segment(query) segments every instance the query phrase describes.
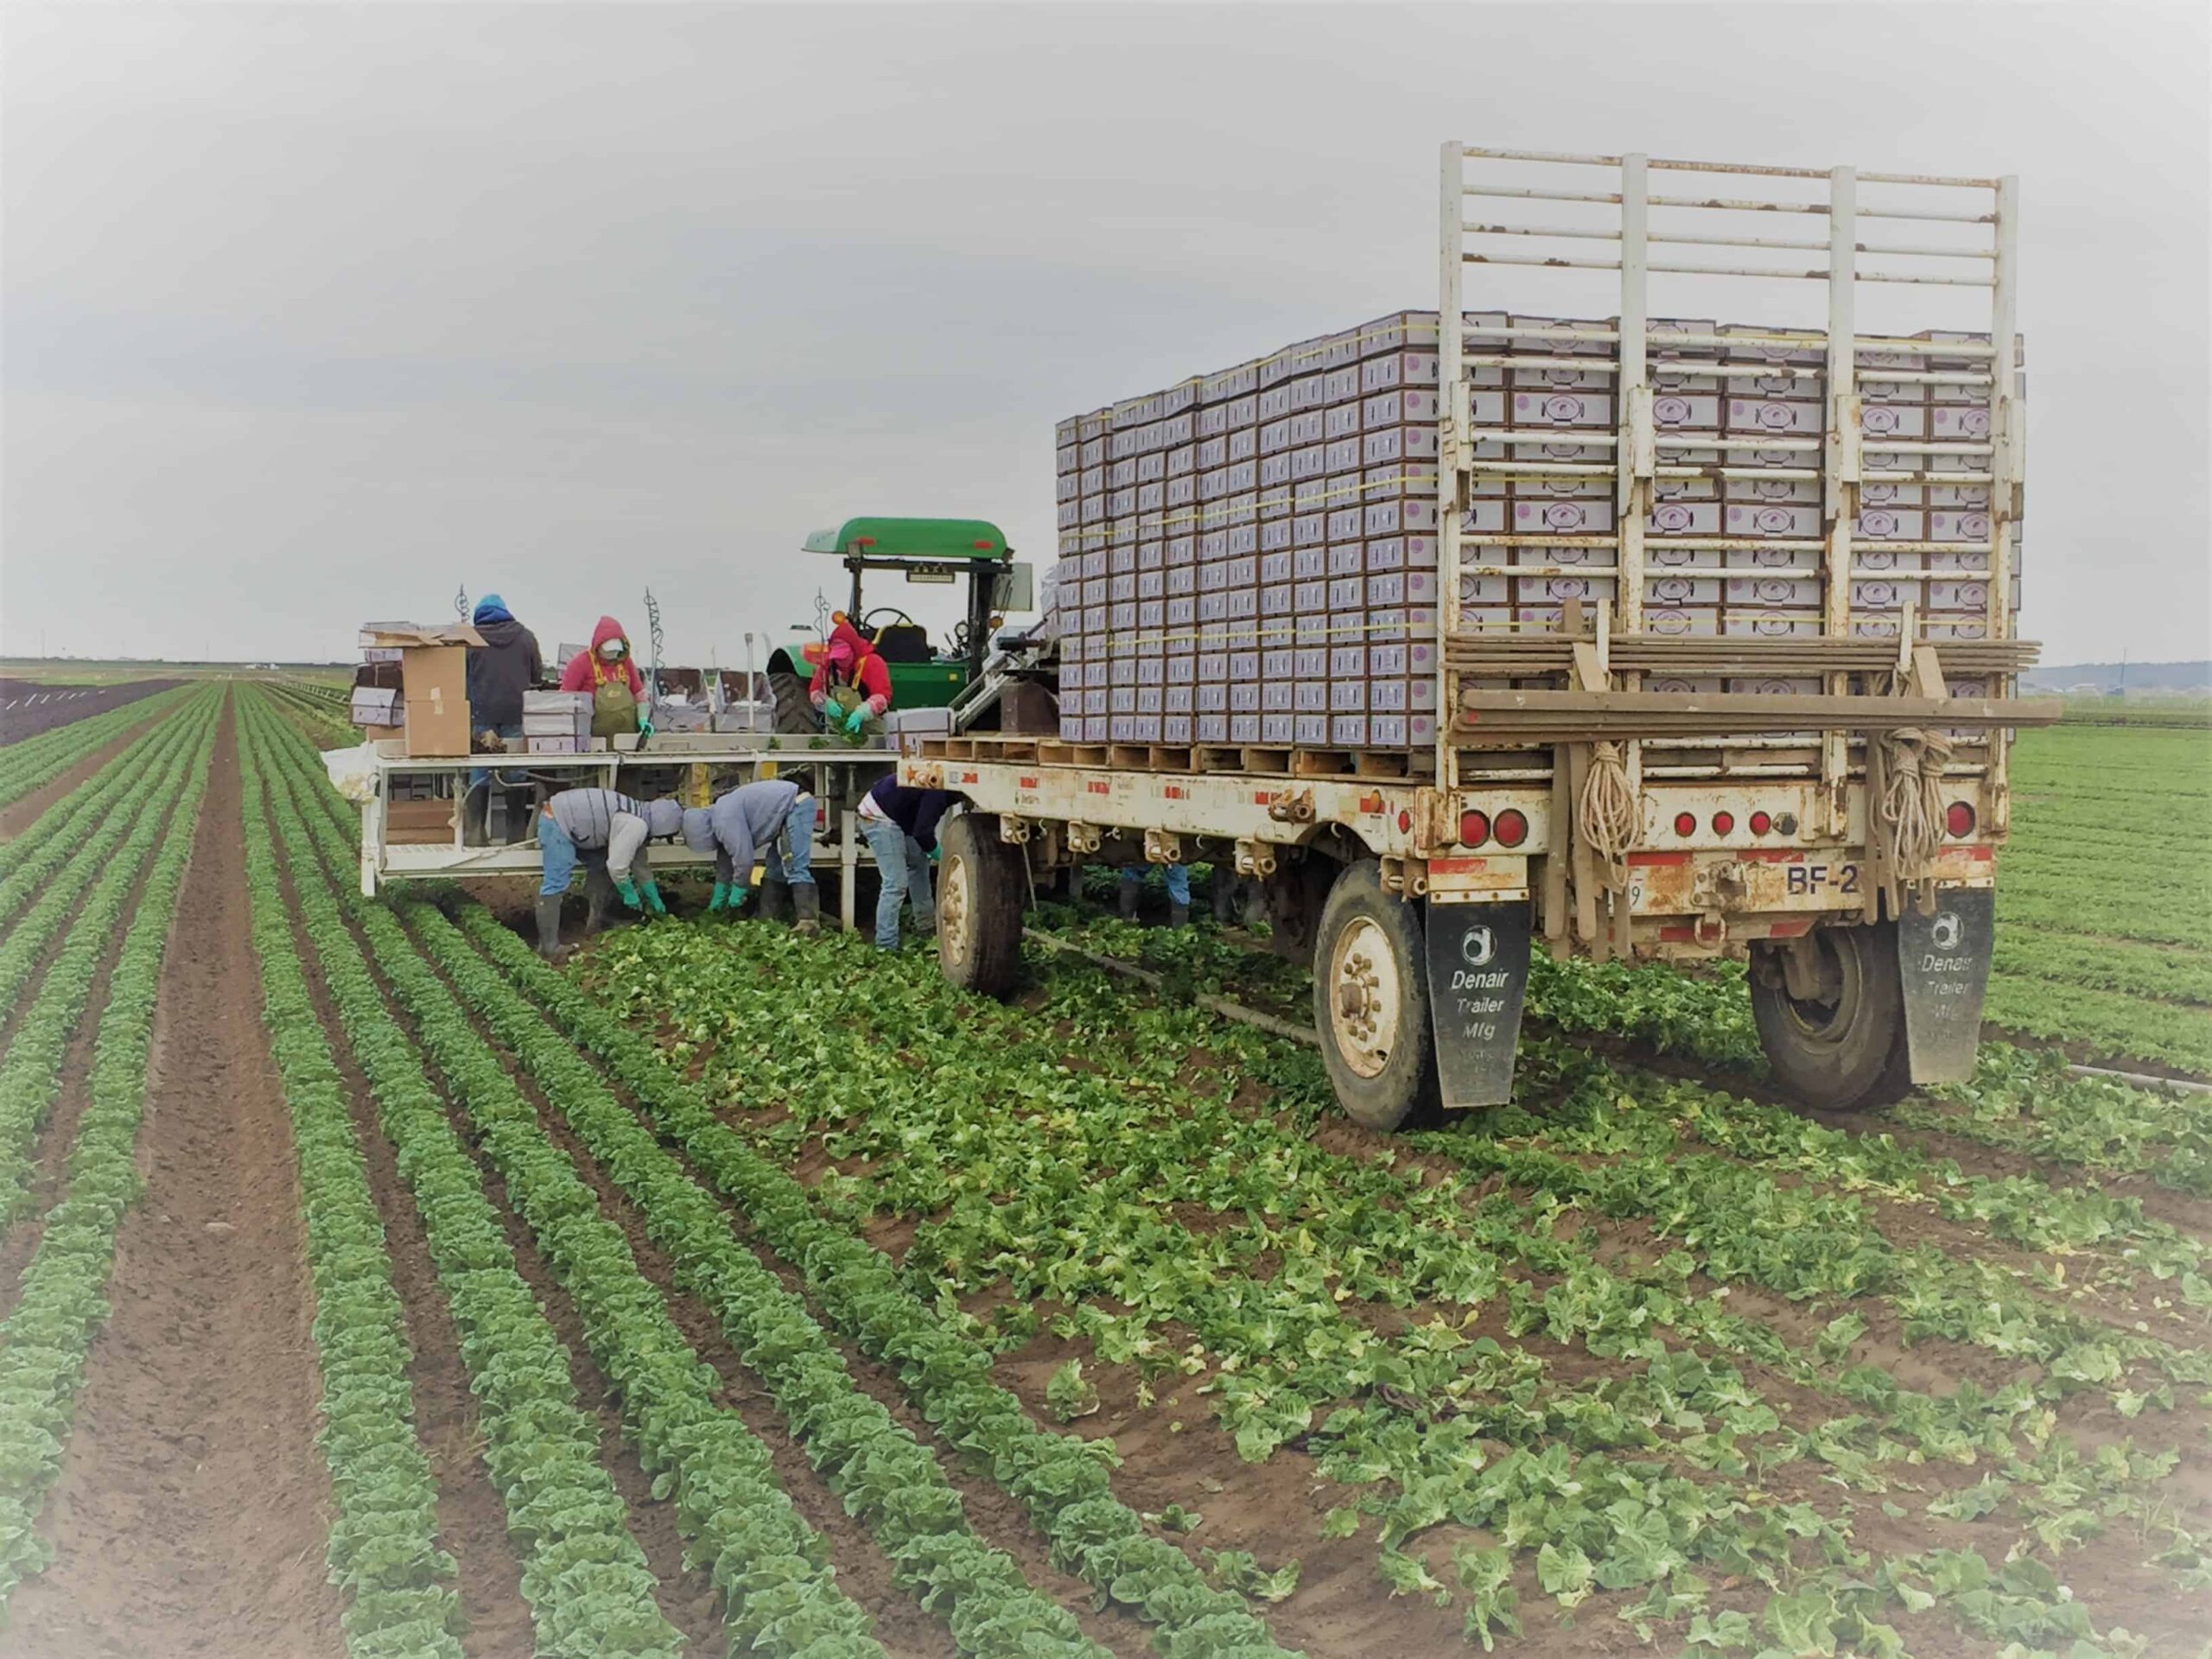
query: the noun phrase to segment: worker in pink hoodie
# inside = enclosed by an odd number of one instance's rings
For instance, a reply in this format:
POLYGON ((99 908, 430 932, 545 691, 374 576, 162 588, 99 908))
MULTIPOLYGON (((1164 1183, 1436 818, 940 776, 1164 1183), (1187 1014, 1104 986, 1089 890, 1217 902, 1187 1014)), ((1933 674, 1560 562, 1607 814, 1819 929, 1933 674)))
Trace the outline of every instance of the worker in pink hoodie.
POLYGON ((591 692, 594 698, 591 733, 595 737, 611 737, 636 731, 650 734, 652 729, 644 702, 645 685, 632 657, 630 643, 621 625, 611 616, 601 616, 594 632, 590 647, 570 659, 560 677, 561 690, 591 692))
POLYGON ((807 645, 802 654, 816 666, 809 688, 810 702, 822 715, 826 728, 855 739, 863 735, 868 721, 880 721, 891 700, 891 682, 887 665, 875 649, 842 613, 836 613, 832 632, 826 645, 807 645))

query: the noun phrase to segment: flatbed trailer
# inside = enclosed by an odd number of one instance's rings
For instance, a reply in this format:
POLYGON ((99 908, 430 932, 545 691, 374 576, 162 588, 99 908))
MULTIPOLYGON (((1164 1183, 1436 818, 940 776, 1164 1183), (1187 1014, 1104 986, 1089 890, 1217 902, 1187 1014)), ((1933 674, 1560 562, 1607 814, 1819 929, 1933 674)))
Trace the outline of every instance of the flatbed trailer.
MULTIPOLYGON (((1675 959, 1749 955, 1754 1014, 1778 1082, 1814 1107, 1841 1108, 1972 1071, 1990 956, 1997 854, 2009 823, 2006 745, 2014 728, 2050 722, 2056 702, 2013 696, 2035 650, 2012 637, 2010 592, 2024 452, 2014 342, 2017 186, 2013 181, 1442 148, 1439 377, 1437 737, 1432 750, 1096 744, 973 732, 910 746, 902 779, 956 792, 965 806, 943 832, 938 909, 943 971, 970 989, 1010 989, 1019 960, 1020 914, 1045 872, 1090 861, 1211 862, 1259 884, 1276 949, 1314 969, 1314 1020, 1340 1103, 1364 1124, 1395 1128, 1439 1110, 1508 1099, 1531 945, 1556 954, 1675 959), (1727 478, 1739 450, 1802 451, 1801 470, 1758 474, 1817 486, 1821 622, 1817 636, 1688 638, 1646 630, 1644 527, 1669 478, 1727 478), (1821 431, 1783 438, 1654 426, 1649 273, 1816 280, 1827 289, 1827 327, 1762 339, 1798 353, 1821 353, 1821 431), (1986 488, 1988 527, 1980 569, 1960 571, 1955 542, 1884 543, 1889 553, 1942 551, 1953 574, 1986 583, 1986 610, 1974 626, 1917 626, 1909 600, 1894 638, 1853 626, 1853 544, 1863 461, 1875 454, 1887 483, 1986 488), (1854 324, 1858 284, 1935 283, 1987 291, 1990 324, 1980 341, 1947 337, 1946 369, 1881 372, 1970 388, 1986 401, 1986 429, 1967 436, 1866 436, 1855 376, 1861 353, 1928 353, 1928 340, 1860 333, 1854 324), (1609 459, 1556 463, 1518 451, 1551 434, 1476 426, 1463 367, 1484 361, 1475 340, 1535 339, 1578 353, 1563 366, 1618 376, 1620 428, 1576 442, 1602 446, 1609 459), (1460 576, 1533 573, 1528 564, 1491 565, 1509 547, 1602 548, 1618 601, 1565 607, 1547 630, 1481 631, 1461 624, 1460 576), (1462 278, 1471 266, 1579 266, 1618 271, 1620 316, 1606 325, 1506 324, 1466 314, 1462 278), (1617 526, 1604 535, 1478 534, 1462 527, 1477 480, 1537 475, 1603 482, 1617 526), (1564 235, 1612 244, 1611 259, 1517 252, 1516 237, 1560 238, 1558 226, 1474 223, 1472 198, 1508 198, 1612 206, 1611 228, 1564 235), (1653 677, 1781 676, 1820 688, 1770 695, 1653 690, 1653 677), (1660 251, 1681 245, 1810 251, 1817 265, 1737 267, 1660 251), (1980 242, 1892 241, 1865 220, 1931 220, 1987 229, 1980 242), (1826 235, 1806 241, 1736 228, 1752 213, 1827 219, 1826 235), (1579 175, 1571 187, 1499 182, 1496 163, 1516 176, 1560 168, 1579 175), (1728 194, 1655 194, 1649 175, 1704 175, 1692 188, 1728 194), (1720 215, 1720 230, 1650 225, 1650 213, 1720 215), (1861 183, 1891 194, 1865 206, 1861 183)), ((1711 346, 1720 340, 1673 327, 1675 348, 1711 346)), ((1909 563, 1904 581, 1924 582, 1936 562, 1909 563)), ((1719 534, 1694 544, 1721 554, 1738 543, 1719 534)), ((1738 365, 1700 360, 1698 373, 1725 377, 1738 365)))

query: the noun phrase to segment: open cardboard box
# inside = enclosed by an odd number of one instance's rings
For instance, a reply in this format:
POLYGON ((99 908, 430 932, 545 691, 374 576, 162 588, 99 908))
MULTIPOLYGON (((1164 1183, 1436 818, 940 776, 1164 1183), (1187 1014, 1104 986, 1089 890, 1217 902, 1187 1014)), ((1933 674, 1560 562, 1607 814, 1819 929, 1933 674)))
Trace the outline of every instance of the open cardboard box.
POLYGON ((461 757, 470 753, 470 723, 466 692, 466 651, 470 647, 484 648, 486 642, 474 628, 461 624, 428 627, 408 625, 368 625, 360 631, 359 642, 365 652, 397 652, 402 674, 407 754, 416 757, 461 757))

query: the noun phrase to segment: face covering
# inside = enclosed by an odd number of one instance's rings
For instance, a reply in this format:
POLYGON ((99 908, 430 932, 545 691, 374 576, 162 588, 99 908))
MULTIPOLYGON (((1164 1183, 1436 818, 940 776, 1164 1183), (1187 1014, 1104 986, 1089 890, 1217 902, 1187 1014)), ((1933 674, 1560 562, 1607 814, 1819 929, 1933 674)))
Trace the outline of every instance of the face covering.
POLYGON ((624 648, 620 640, 610 640, 601 647, 600 654, 604 658, 610 661, 619 659, 624 653, 624 648))

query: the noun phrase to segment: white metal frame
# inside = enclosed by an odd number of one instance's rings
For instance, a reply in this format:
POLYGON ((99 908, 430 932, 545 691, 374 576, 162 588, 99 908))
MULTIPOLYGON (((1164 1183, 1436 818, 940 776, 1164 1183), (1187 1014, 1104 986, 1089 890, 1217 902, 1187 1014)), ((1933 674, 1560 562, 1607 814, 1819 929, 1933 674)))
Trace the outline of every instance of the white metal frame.
MULTIPOLYGON (((1656 479, 1698 476, 1711 470, 1669 461, 1669 451, 1719 450, 1719 474, 1821 482, 1824 532, 1821 540, 1669 537, 1669 545, 1713 550, 1775 547, 1821 552, 1825 633, 1848 635, 1852 580, 1985 582, 1988 638, 2010 632, 2011 556, 2024 454, 2016 375, 2018 179, 1877 173, 1470 147, 1452 140, 1440 152, 1439 377, 1443 397, 1439 492, 1442 629, 1447 640, 1461 632, 1461 575, 1611 575, 1620 628, 1641 631, 1646 575, 1644 535, 1656 479), (1648 282, 1652 273, 1820 281, 1827 286, 1827 332, 1669 335, 1669 343, 1690 348, 1767 344, 1826 351, 1825 370, 1784 366, 1790 378, 1827 377, 1822 435, 1782 438, 1654 428, 1649 378, 1648 282), (1883 482, 1990 486, 1990 535, 1981 570, 1859 571, 1850 545, 1866 454, 1916 454, 1917 468, 1881 473, 1883 482), (1561 365, 1618 374, 1619 426, 1611 434, 1574 430, 1571 442, 1612 451, 1605 464, 1476 460, 1475 445, 1491 441, 1512 449, 1560 440, 1559 431, 1473 427, 1465 368, 1488 360, 1518 367, 1561 365), (1470 356, 1464 277, 1468 265, 1616 270, 1621 277, 1618 327, 1484 327, 1483 337, 1610 344, 1612 354, 1542 359, 1470 356), (1986 361, 1985 368, 1880 372, 1879 379, 1990 387, 1990 433, 1986 440, 1864 439, 1856 359, 1859 352, 1930 353, 1986 361), (1578 477, 1613 485, 1616 521, 1611 534, 1550 537, 1465 531, 1461 516, 1475 478, 1578 477), (1860 282, 1985 288, 1991 295, 1989 343, 1914 340, 1858 334, 1855 296, 1860 282), (1478 198, 1608 205, 1619 210, 1611 229, 1471 220, 1467 202, 1478 198), (1827 217, 1826 240, 1727 234, 1682 227, 1744 212, 1827 217), (1858 239, 1862 219, 1990 226, 1987 247, 1858 239), (1463 549, 1513 546, 1611 550, 1613 568, 1463 563, 1463 549), (1820 264, 1744 265, 1653 258, 1652 249, 1681 246, 1825 252, 1820 264), (1613 189, 1545 188, 1497 182, 1496 162, 1611 171, 1613 189), (1861 203, 1860 184, 1897 190, 1987 191, 1986 213, 1894 200, 1861 203), (1651 172, 1726 176, 1747 181, 1744 196, 1652 194, 1651 172), (1613 259, 1514 252, 1496 246, 1498 237, 1612 242, 1613 259), (1805 469, 1737 469, 1732 451, 1805 451, 1805 469), (1765 181, 1826 181, 1825 201, 1775 193, 1765 181), (1935 270, 1862 269, 1859 255, 1944 262, 1935 270)), ((1439 652, 1437 780, 1444 789, 1458 787, 1457 674, 1439 652)), ((1840 732, 1822 742, 1822 773, 1834 814, 1841 813, 1848 750, 1840 732)), ((1699 361, 1695 372, 1717 378, 1777 373, 1774 366, 1699 361)), ((2003 830, 2005 744, 1991 743, 1992 791, 2003 830)), ((1889 551, 1959 554, 1967 543, 1885 541, 1889 551)), ((1629 745, 1631 775, 1640 776, 1642 745, 1629 745)))

